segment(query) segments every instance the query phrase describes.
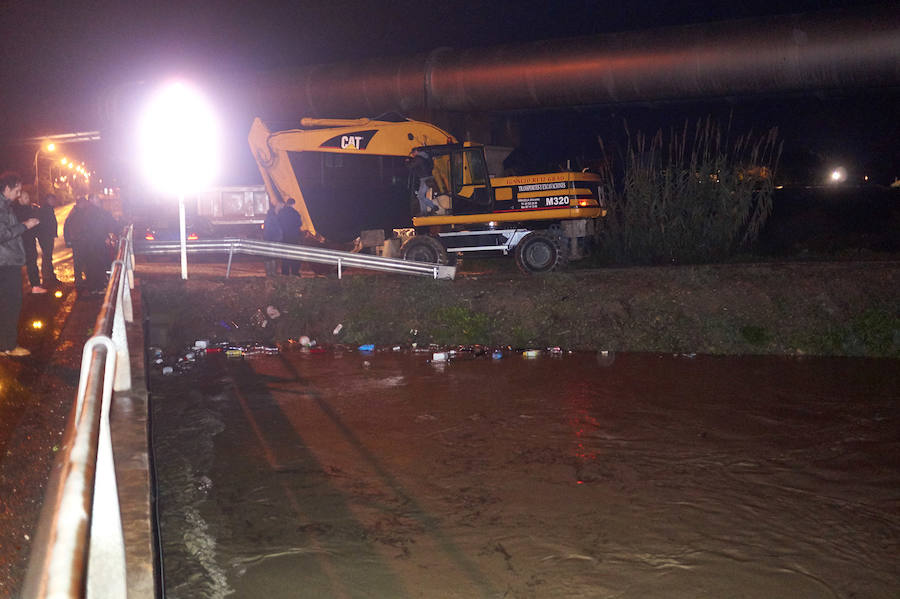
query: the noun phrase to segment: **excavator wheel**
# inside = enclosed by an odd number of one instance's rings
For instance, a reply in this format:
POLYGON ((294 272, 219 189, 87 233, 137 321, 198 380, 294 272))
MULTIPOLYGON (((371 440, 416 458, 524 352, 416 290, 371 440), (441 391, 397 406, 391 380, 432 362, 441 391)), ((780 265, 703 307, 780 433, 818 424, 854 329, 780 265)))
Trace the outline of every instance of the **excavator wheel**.
POLYGON ((425 235, 417 235, 407 240, 400 249, 401 256, 404 260, 434 263, 445 265, 449 262, 447 253, 445 248, 438 240, 431 236, 425 235))
POLYGON ((525 274, 540 274, 564 268, 568 262, 568 255, 566 250, 560 243, 558 238, 543 231, 532 231, 517 244, 515 250, 515 257, 518 268, 525 274))

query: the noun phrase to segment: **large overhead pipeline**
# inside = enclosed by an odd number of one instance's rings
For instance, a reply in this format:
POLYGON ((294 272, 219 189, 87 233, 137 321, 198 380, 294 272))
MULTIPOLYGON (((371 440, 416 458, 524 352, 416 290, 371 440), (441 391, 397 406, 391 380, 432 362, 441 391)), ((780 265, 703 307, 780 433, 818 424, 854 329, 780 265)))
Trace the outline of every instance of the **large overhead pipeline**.
POLYGON ((439 49, 427 54, 335 65, 321 65, 259 74, 255 107, 267 118, 295 118, 299 115, 352 117, 394 111, 409 112, 418 110, 483 111, 796 92, 818 90, 897 86, 900 82, 900 10, 895 5, 724 22, 465 50, 439 49))

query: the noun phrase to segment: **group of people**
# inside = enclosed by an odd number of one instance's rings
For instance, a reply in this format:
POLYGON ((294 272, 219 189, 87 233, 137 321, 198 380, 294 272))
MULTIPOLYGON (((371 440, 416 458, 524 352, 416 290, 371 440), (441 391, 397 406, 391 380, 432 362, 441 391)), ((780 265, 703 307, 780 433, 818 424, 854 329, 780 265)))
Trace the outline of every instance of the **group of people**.
MULTIPOLYGON (((294 207, 294 201, 291 197, 284 201, 281 197, 272 197, 270 203, 263 226, 263 240, 299 245, 302 238, 301 230, 302 224, 302 218, 294 207)), ((281 275, 300 275, 301 264, 299 260, 282 259, 281 264, 281 275)), ((275 259, 266 260, 265 266, 267 276, 276 275, 277 263, 275 259)))
MULTIPOLYGON (((17 344, 18 322, 23 302, 22 269, 24 265, 32 294, 43 294, 59 284, 53 265, 53 249, 58 229, 52 196, 47 197, 42 205, 32 203, 28 192, 23 190, 21 176, 14 172, 0 173, 0 355, 13 356, 28 356, 29 350, 17 344), (41 247, 41 260, 39 269, 36 243, 41 247)), ((100 206, 99 197, 94 195, 79 198, 64 224, 64 236, 67 246, 72 247, 76 290, 82 293, 101 293, 106 285, 106 268, 111 261, 110 242, 116 232, 117 226, 113 217, 100 206)))
MULTIPOLYGON (((40 224, 39 218, 30 215, 21 222, 17 216, 22 195, 22 180, 18 174, 13 172, 0 173, 0 354, 17 357, 30 355, 30 351, 17 344, 18 320, 22 305, 22 286, 21 271, 26 262, 25 243, 23 237, 26 233, 35 230, 40 224)), ((32 250, 35 237, 31 237, 32 250)))
POLYGON ((58 284, 53 265, 53 249, 57 233, 58 226, 53 205, 54 196, 46 197, 41 205, 33 203, 29 193, 22 190, 17 202, 13 202, 13 210, 19 222, 24 222, 31 218, 36 218, 40 223, 32 229, 26 230, 22 235, 22 241, 24 246, 26 271, 32 294, 42 294, 58 284), (40 244, 41 252, 40 270, 38 266, 38 257, 36 244, 40 244))

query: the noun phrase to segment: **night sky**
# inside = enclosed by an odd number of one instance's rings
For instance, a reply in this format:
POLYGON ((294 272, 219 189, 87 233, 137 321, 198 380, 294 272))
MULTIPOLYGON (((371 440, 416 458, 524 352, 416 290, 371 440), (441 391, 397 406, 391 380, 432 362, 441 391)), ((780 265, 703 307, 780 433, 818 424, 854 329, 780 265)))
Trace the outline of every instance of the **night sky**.
MULTIPOLYGON (((462 48, 798 12, 858 5, 850 0, 763 2, 656 1, 619 2, 502 0, 485 3, 456 1, 434 2, 400 0, 388 3, 335 0, 328 2, 162 2, 148 3, 88 1, 73 3, 34 0, 6 2, 0 17, 3 85, 0 125, 0 154, 6 166, 26 170, 34 151, 14 142, 31 136, 101 128, 98 101, 105 89, 124 82, 151 81, 171 75, 234 77, 272 68, 425 52, 441 46, 462 48)), ((547 117, 562 126, 575 119, 599 131, 612 119, 626 118, 650 129, 706 113, 733 114, 755 128, 779 125, 786 141, 786 157, 816 155, 822 160, 851 160, 861 168, 877 163, 884 175, 897 166, 898 92, 894 91, 834 93, 806 97, 753 99, 633 107, 582 109, 568 116, 556 114, 547 117)), ((250 121, 229 124, 232 141, 242 145, 250 121)), ((102 162, 103 148, 78 148, 83 157, 102 162)), ((231 170, 239 177, 254 177, 251 161, 231 170)), ((234 148, 235 156, 242 155, 245 145, 234 148)))

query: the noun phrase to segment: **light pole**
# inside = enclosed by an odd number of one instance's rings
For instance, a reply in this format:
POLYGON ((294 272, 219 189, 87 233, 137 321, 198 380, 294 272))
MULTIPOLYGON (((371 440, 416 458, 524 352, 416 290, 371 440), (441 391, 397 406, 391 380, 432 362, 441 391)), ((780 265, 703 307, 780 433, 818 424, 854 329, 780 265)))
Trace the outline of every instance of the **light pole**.
MULTIPOLYGON (((35 154, 34 162, 35 176, 34 203, 39 205, 40 199, 38 159, 43 147, 39 146, 35 154)), ((56 148, 55 144, 51 142, 46 145, 46 151, 53 152, 56 148)))
POLYGON ((178 198, 181 254, 181 272, 183 281, 187 279, 185 195, 191 192, 198 191, 212 182, 218 167, 218 127, 212 109, 198 89, 182 81, 170 83, 158 90, 146 105, 139 126, 139 141, 143 158, 142 163, 147 180, 165 194, 176 194, 178 198))

